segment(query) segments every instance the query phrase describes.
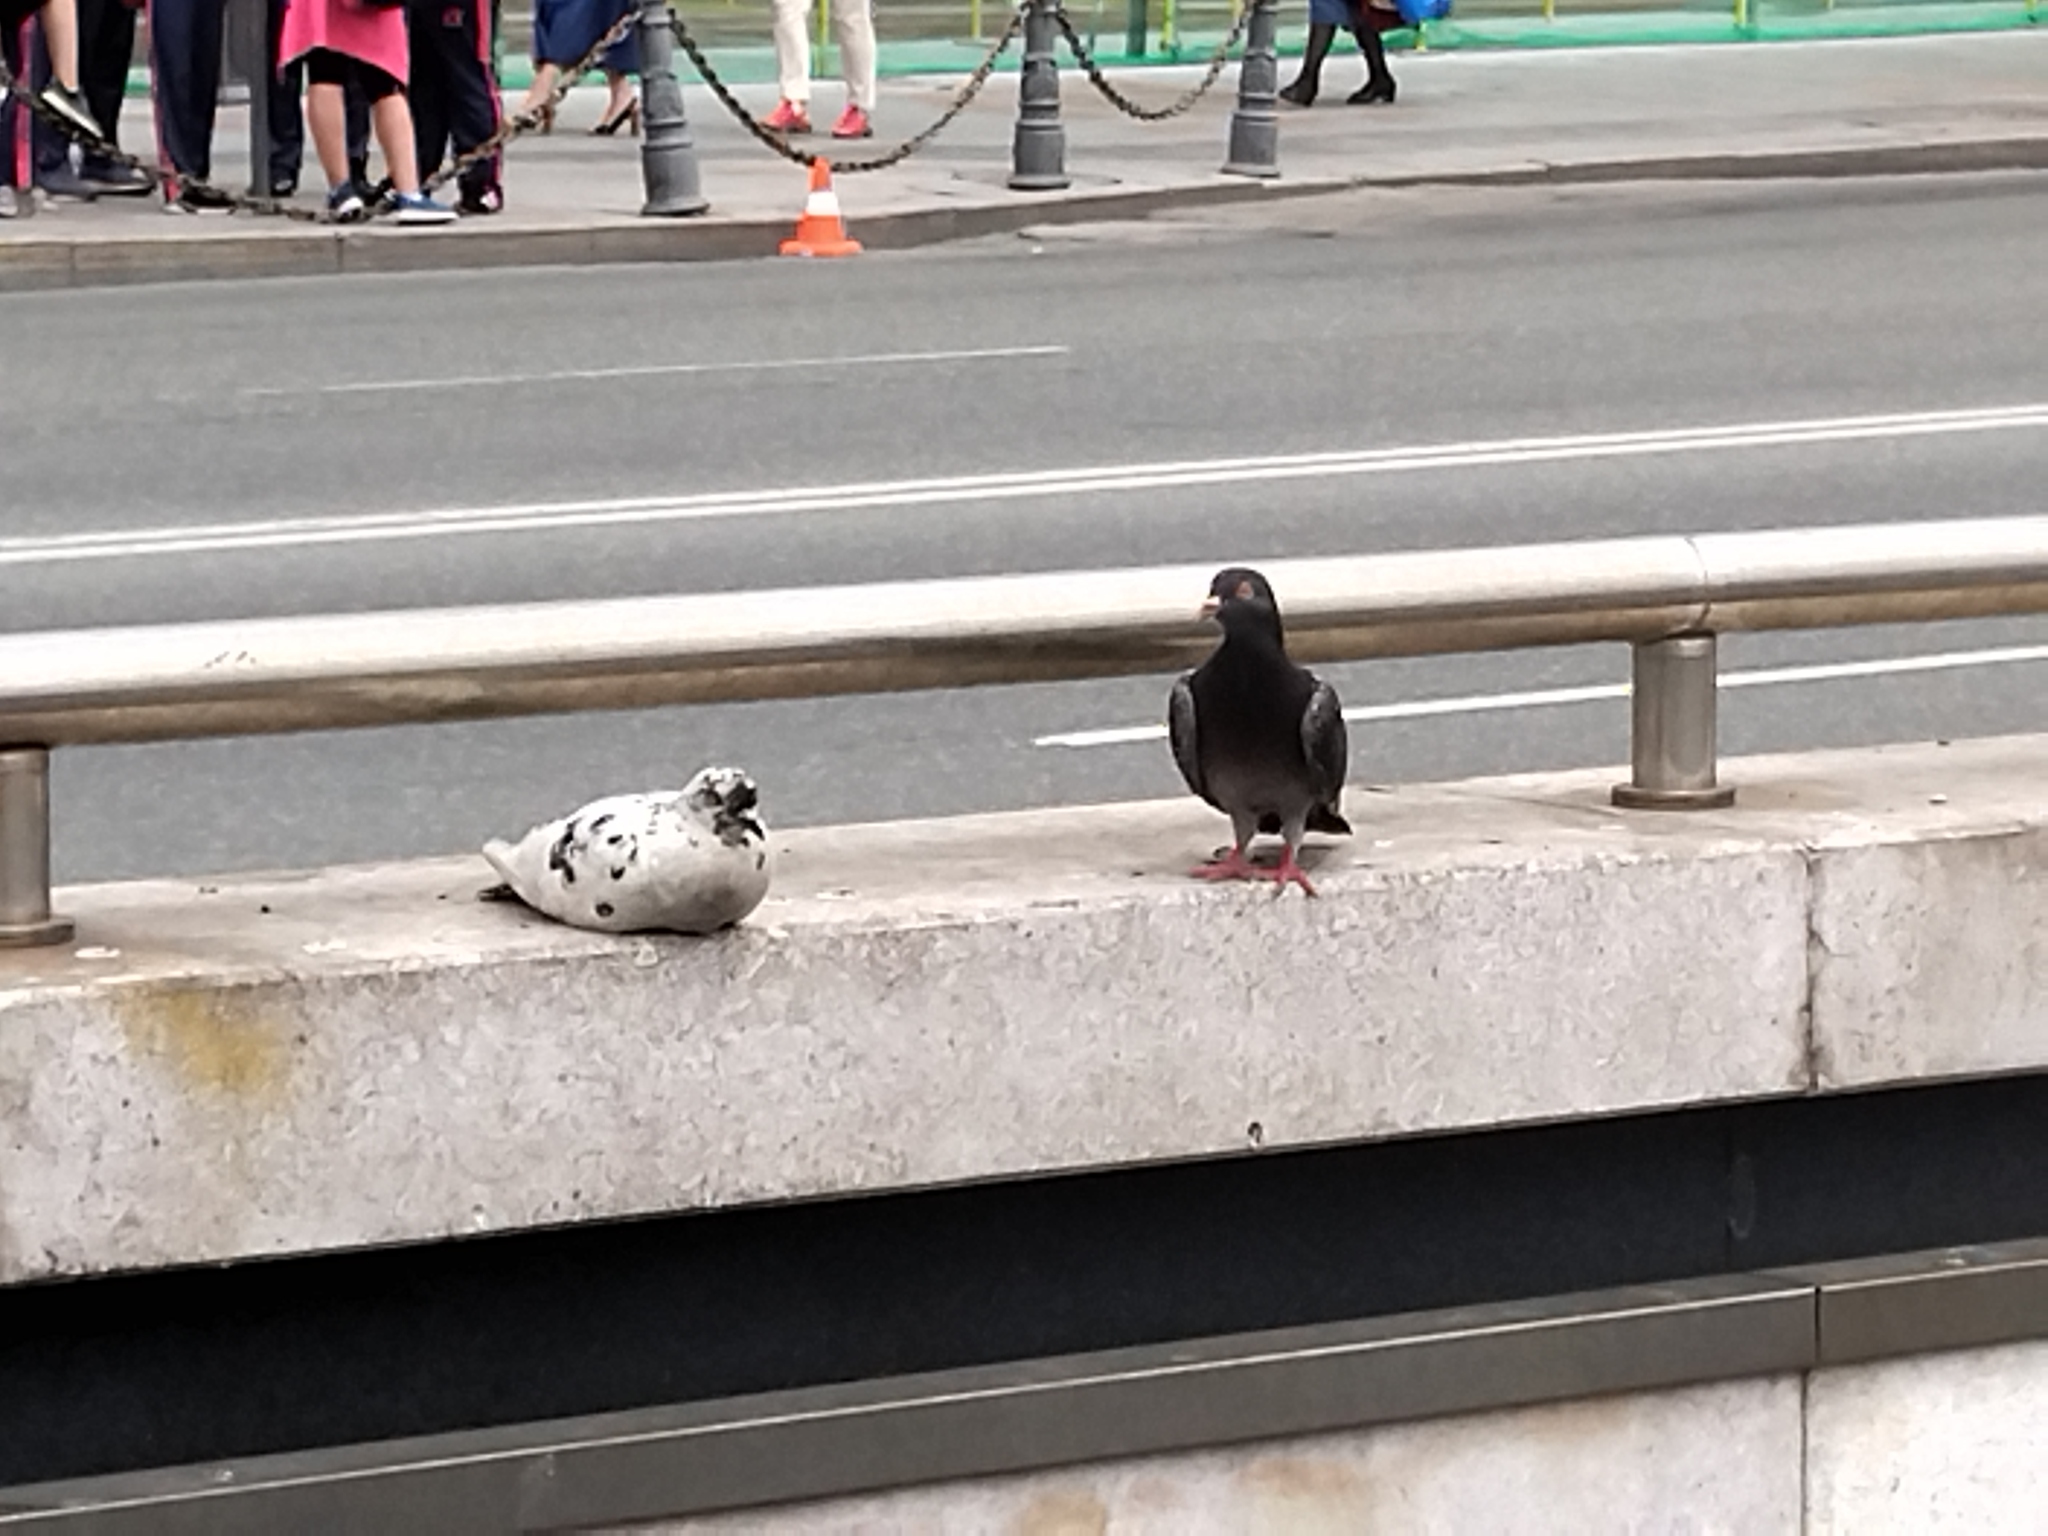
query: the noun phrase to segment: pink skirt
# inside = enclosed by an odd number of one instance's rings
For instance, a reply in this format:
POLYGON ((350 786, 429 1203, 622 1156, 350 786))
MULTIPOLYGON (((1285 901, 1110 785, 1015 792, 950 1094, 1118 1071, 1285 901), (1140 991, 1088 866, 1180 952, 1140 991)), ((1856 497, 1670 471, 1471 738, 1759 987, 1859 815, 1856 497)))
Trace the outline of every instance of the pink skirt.
POLYGON ((279 41, 279 65, 287 64, 318 48, 333 51, 375 66, 404 84, 409 75, 409 51, 405 8, 401 6, 371 6, 359 0, 289 0, 279 41))

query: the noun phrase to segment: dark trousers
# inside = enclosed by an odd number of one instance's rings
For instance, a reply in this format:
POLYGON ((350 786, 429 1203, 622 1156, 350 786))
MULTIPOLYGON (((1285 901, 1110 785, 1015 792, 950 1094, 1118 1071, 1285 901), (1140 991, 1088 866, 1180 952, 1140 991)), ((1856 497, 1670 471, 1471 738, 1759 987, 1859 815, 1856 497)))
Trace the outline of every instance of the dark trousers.
MULTIPOLYGON (((482 0, 408 0, 411 63, 409 101, 414 121, 418 167, 423 179, 439 168, 451 150, 458 156, 477 147, 498 130, 501 104, 491 63, 491 35, 482 0)), ((493 156, 466 169, 459 180, 462 191, 474 197, 499 183, 498 157, 493 156)))
MULTIPOLYGON (((119 0, 76 0, 81 92, 107 140, 118 147, 118 126, 136 30, 136 12, 119 0)), ((35 129, 35 153, 38 170, 54 169, 66 161, 69 140, 38 118, 35 129)), ((112 165, 105 155, 83 149, 81 170, 87 177, 112 165)), ((37 83, 47 78, 47 59, 38 47, 37 83)))
POLYGON ((171 169, 187 177, 206 181, 211 175, 210 154, 222 58, 223 0, 149 0, 148 11, 152 93, 160 155, 171 169))

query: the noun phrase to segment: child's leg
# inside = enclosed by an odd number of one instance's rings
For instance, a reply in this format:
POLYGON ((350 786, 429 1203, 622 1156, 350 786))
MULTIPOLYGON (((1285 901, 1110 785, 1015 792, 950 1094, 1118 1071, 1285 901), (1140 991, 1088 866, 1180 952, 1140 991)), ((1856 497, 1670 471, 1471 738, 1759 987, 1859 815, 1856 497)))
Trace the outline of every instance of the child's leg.
POLYGON ((414 126, 406 98, 402 90, 394 89, 373 100, 371 109, 374 133, 385 158, 386 169, 394 189, 401 195, 418 192, 420 184, 414 146, 414 126))

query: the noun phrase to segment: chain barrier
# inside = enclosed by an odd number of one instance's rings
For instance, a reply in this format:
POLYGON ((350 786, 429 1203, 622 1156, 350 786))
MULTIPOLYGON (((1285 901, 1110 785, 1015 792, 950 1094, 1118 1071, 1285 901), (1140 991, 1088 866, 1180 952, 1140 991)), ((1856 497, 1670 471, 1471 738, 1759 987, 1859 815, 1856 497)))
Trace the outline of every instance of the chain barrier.
MULTIPOLYGON (((4 62, 0 60, 0 101, 18 91, 31 112, 69 141, 76 142, 114 164, 142 174, 155 189, 172 180, 198 194, 195 202, 205 207, 318 223, 325 219, 322 210, 267 196, 236 193, 119 150, 99 135, 86 135, 74 124, 50 110, 32 92, 20 86, 4 62)), ((603 53, 626 36, 637 22, 637 12, 629 11, 604 34, 573 67, 565 71, 545 102, 528 111, 509 116, 489 139, 421 180, 422 191, 431 194, 475 164, 500 152, 504 146, 538 127, 545 115, 558 107, 576 83, 595 66, 603 53)), ((366 218, 390 205, 392 190, 388 179, 374 188, 366 188, 366 218)))
POLYGON ((807 167, 824 158, 835 173, 854 174, 891 168, 926 146, 973 102, 992 75, 1000 58, 1022 31, 1024 12, 1022 5, 1012 13, 1008 24, 945 110, 921 132, 877 156, 853 160, 803 149, 790 144, 785 136, 762 124, 723 82, 679 15, 671 14, 671 26, 677 42, 714 96, 742 126, 767 148, 790 162, 807 167))
POLYGON ((1213 88, 1226 66, 1229 55, 1243 36, 1255 7, 1254 0, 1244 0, 1234 25, 1210 57, 1205 74, 1197 84, 1163 108, 1149 108, 1124 95, 1107 77, 1069 19, 1063 5, 1054 9, 1057 23, 1077 61, 1092 86, 1119 111, 1141 122, 1161 122, 1185 114, 1213 88))

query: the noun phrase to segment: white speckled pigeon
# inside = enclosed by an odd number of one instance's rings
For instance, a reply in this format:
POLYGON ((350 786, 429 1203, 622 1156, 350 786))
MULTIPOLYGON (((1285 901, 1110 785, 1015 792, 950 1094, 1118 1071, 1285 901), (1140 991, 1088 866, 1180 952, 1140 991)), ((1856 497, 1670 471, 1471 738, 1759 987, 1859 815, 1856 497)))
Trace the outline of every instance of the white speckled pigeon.
POLYGON ((1335 689, 1288 659, 1277 601, 1265 577, 1247 568, 1229 568, 1215 576, 1203 613, 1219 620, 1224 639, 1208 660, 1176 682, 1169 705, 1169 734, 1176 763, 1192 791, 1231 818, 1235 843, 1230 853, 1191 872, 1205 879, 1264 879, 1300 885, 1311 897, 1316 891, 1296 860, 1305 830, 1349 835, 1351 829, 1338 810, 1348 759, 1347 735, 1335 689), (1246 857, 1251 838, 1260 833, 1280 835, 1285 844, 1277 867, 1256 866, 1246 857))
POLYGON ((609 932, 664 930, 701 935, 732 925, 750 913, 765 896, 771 875, 766 829, 756 815, 758 791, 741 769, 712 767, 699 771, 681 792, 627 794, 596 800, 569 816, 531 829, 516 845, 493 839, 482 851, 517 898, 549 916, 575 926, 609 932))

